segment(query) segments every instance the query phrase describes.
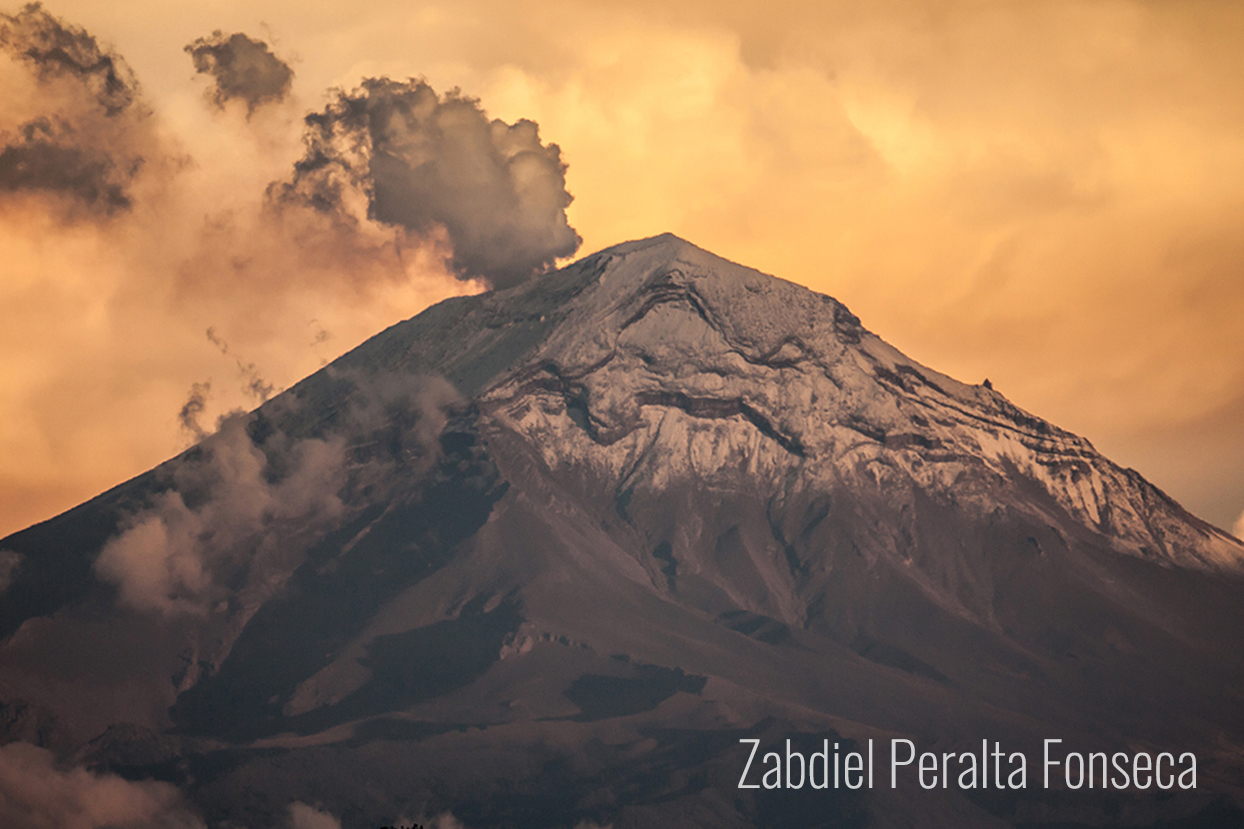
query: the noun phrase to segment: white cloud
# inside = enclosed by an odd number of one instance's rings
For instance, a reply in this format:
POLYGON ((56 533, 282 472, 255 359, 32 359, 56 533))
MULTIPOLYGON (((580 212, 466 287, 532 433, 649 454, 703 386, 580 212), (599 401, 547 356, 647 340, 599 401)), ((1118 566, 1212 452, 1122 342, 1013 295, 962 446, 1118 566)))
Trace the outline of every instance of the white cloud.
POLYGON ((320 811, 300 801, 294 801, 289 807, 291 829, 341 829, 341 824, 339 820, 328 812, 320 811))
POLYGON ((57 767, 50 751, 25 743, 17 742, 0 747, 0 825, 10 829, 171 829, 206 829, 203 821, 189 809, 178 790, 170 784, 150 781, 132 782, 112 774, 95 774, 81 767, 62 769, 57 767))
POLYGON ((267 556, 276 554, 285 532, 272 532, 275 527, 314 526, 338 516, 343 508, 337 493, 344 481, 344 441, 310 439, 280 442, 270 438, 266 445, 274 443, 288 472, 277 482, 270 481, 270 458, 253 442, 247 431, 248 418, 237 414, 223 420, 219 431, 201 445, 202 457, 184 459, 174 473, 174 484, 105 545, 94 567, 102 580, 118 585, 122 602, 140 610, 203 613, 216 599, 226 573, 244 563, 255 570, 267 556))
MULTIPOLYGON (((201 615, 226 596, 224 585, 245 572, 248 583, 276 585, 288 572, 291 559, 308 538, 330 526, 346 509, 339 495, 349 478, 375 480, 391 464, 401 465, 408 474, 418 474, 434 464, 449 410, 462 401, 458 392, 443 378, 400 374, 369 376, 333 371, 332 376, 356 386, 346 414, 331 434, 322 438, 293 439, 279 431, 267 435, 259 446, 249 436, 253 417, 238 412, 221 420, 219 430, 175 463, 168 489, 155 496, 106 543, 94 566, 99 579, 118 586, 122 603, 139 610, 201 615)), ((275 400, 277 407, 295 404, 275 400)))

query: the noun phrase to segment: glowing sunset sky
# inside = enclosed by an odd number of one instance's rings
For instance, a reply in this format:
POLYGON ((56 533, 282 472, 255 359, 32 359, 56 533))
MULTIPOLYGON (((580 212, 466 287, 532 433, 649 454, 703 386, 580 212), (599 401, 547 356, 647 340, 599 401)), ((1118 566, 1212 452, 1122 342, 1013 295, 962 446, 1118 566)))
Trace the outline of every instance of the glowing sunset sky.
POLYGON ((391 2, 58 0, 44 9, 67 25, 82 27, 128 64, 139 90, 122 117, 86 114, 71 81, 42 74, 12 46, 0 50, 0 144, 25 147, 45 134, 107 156, 126 188, 83 205, 84 185, 75 180, 54 192, 8 182, 0 155, 0 536, 61 511, 175 454, 192 440, 177 418, 195 384, 202 384, 205 425, 230 408, 254 405, 253 380, 284 388, 379 330, 450 294, 483 288, 446 270, 443 233, 394 247, 391 227, 364 220, 349 241, 274 221, 264 205, 304 153, 302 115, 326 108, 330 87, 353 91, 366 77, 421 78, 441 93, 457 86, 496 119, 537 121, 540 141, 559 145, 581 255, 624 240, 670 231, 727 258, 827 292, 849 305, 866 326, 914 358, 969 383, 988 379, 1016 404, 1088 438, 1111 459, 1138 470, 1200 516, 1229 529, 1244 508, 1244 10, 1239 2, 685 2, 391 2), (288 91, 249 107, 239 99, 220 105, 184 47, 218 30, 263 40, 294 72, 288 91))

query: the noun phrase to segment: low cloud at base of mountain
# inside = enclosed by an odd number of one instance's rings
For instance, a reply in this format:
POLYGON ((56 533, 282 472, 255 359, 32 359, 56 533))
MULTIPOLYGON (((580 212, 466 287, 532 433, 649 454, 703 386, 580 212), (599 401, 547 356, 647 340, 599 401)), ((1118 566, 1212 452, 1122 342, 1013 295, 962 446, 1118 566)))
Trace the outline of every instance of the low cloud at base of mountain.
POLYGON ((342 829, 340 821, 330 813, 320 810, 300 801, 296 801, 289 806, 289 829, 342 829))
POLYGON ((16 742, 0 747, 0 825, 17 829, 108 829, 113 826, 131 829, 206 829, 204 822, 186 805, 180 792, 171 784, 151 781, 131 782, 113 774, 95 774, 81 767, 60 768, 50 751, 25 743, 16 742))

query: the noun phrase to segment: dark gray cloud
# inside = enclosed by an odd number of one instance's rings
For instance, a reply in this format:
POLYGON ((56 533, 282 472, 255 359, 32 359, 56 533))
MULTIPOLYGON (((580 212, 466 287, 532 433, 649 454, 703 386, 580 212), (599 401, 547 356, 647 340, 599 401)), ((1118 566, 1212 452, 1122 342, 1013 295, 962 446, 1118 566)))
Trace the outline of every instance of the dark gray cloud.
POLYGON ((14 111, 8 119, 0 110, 0 196, 45 195, 57 198, 70 218, 107 216, 130 209, 133 201, 132 191, 137 177, 161 151, 147 110, 141 103, 133 74, 120 56, 100 46, 93 36, 48 14, 39 4, 30 4, 15 15, 0 15, 0 49, 31 74, 39 90, 42 112, 24 117, 14 111))
POLYGON ((300 204, 350 221, 350 196, 362 193, 368 205, 368 217, 427 238, 443 229, 453 250, 450 265, 463 277, 483 277, 497 287, 513 285, 543 271, 578 248, 580 240, 564 213, 572 198, 565 188, 565 169, 558 145, 541 143, 536 122, 524 119, 512 124, 489 119, 477 100, 453 90, 441 97, 424 80, 395 81, 385 78, 367 80, 353 93, 340 92, 323 111, 306 116, 305 156, 296 163, 292 178, 268 189, 275 204, 300 204))
POLYGON ((185 47, 198 73, 209 75, 214 79, 214 87, 209 94, 217 106, 222 107, 230 100, 239 100, 245 103, 249 114, 264 104, 280 102, 289 93, 294 73, 285 62, 273 54, 266 43, 241 33, 226 35, 217 29, 210 37, 200 38, 185 47))
POLYGON ((136 98, 137 86, 132 72, 126 63, 112 51, 102 48, 96 39, 80 27, 69 25, 47 13, 38 2, 25 5, 16 15, 0 15, 0 49, 30 64, 41 80, 67 76, 77 79, 92 92, 96 101, 106 114, 114 116, 129 108, 136 98))
POLYGON ((50 192, 70 197, 72 201, 91 211, 108 214, 131 207, 128 184, 141 165, 141 159, 128 159, 128 169, 119 169, 115 160, 106 152, 91 143, 90 137, 81 135, 70 122, 40 118, 21 125, 15 134, 3 135, 5 142, 0 151, 0 192, 50 192))

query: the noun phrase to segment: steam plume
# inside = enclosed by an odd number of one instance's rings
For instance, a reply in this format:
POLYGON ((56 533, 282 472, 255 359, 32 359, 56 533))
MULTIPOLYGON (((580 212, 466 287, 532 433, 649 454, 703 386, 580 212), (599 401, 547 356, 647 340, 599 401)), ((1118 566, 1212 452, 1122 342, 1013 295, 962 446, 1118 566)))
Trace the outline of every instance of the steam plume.
POLYGON ((323 111, 306 116, 305 152, 289 181, 275 184, 268 191, 277 204, 302 204, 348 223, 360 220, 352 206, 355 201, 366 202, 366 218, 400 227, 424 239, 443 227, 452 246, 451 265, 463 277, 486 277, 495 287, 511 286, 550 267, 557 258, 571 255, 581 242, 564 214, 572 198, 565 188, 565 168, 557 144, 541 144, 536 122, 523 119, 512 125, 488 118, 478 101, 453 90, 442 97, 421 79, 401 82, 383 78, 366 80, 354 93, 341 92, 323 111))

